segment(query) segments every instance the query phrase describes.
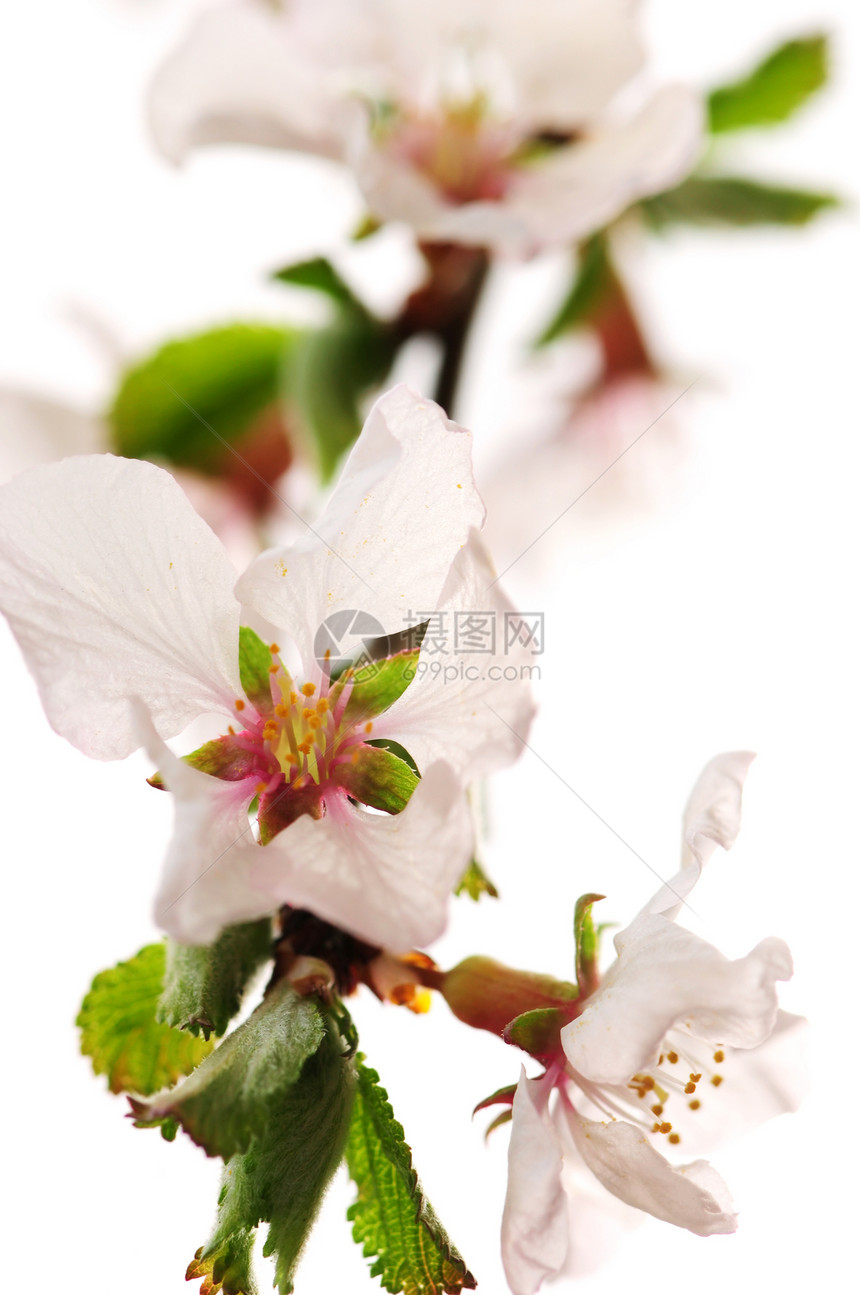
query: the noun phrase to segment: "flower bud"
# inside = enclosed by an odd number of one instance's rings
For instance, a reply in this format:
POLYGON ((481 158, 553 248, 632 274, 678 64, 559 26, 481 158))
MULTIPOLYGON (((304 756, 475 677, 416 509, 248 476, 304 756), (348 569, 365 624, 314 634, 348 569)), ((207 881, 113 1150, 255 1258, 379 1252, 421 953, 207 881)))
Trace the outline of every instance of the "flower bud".
POLYGON ((473 955, 463 961, 441 977, 438 987, 453 1013, 466 1024, 501 1036, 507 1025, 517 1017, 539 1008, 556 1008, 563 1014, 565 1023, 576 1015, 577 985, 537 973, 514 969, 492 959, 473 955))

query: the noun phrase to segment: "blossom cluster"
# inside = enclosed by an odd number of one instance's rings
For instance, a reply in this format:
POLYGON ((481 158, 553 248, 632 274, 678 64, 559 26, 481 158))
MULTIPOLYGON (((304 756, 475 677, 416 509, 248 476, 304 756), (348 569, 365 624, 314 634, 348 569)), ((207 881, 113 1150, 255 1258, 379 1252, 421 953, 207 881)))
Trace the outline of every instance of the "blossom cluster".
MULTIPOLYGON (((744 79, 705 96, 690 85, 649 83, 638 0, 220 0, 204 8, 153 76, 146 100, 152 140, 173 164, 202 146, 232 143, 311 153, 352 176, 368 212, 362 239, 386 224, 406 229, 425 277, 384 319, 363 300, 336 264, 349 249, 288 264, 274 276, 325 300, 326 321, 318 326, 237 323, 169 342, 122 376, 107 414, 93 420, 57 404, 0 391, 0 401, 46 459, 0 485, 0 603, 56 734, 96 761, 119 761, 142 750, 150 760, 140 814, 169 796, 174 816, 151 912, 160 940, 100 974, 81 1006, 82 1049, 112 1088, 127 1095, 137 1127, 158 1127, 169 1142, 179 1129, 226 1166, 214 1231, 186 1272, 205 1295, 254 1295, 250 1249, 262 1222, 277 1288, 290 1295, 296 1265, 329 1181, 342 1162, 358 1189, 349 1218, 386 1290, 455 1295, 476 1281, 428 1205, 405 1137, 377 1075, 357 1048, 361 994, 424 1013, 438 994, 461 1023, 517 1048, 519 1076, 477 1104, 501 1108, 489 1130, 509 1125, 508 1182, 500 1233, 505 1275, 513 1295, 534 1295, 544 1282, 579 1275, 601 1263, 619 1232, 642 1213, 705 1237, 735 1230, 738 1212, 719 1172, 702 1156, 727 1134, 798 1106, 805 1022, 778 1007, 777 985, 793 976, 791 952, 780 938, 767 937, 735 960, 683 925, 694 886, 740 831, 742 791, 753 757, 748 751, 717 754, 701 772, 685 810, 680 868, 614 939, 615 957, 606 967, 583 874, 580 900, 570 903, 574 976, 567 982, 473 954, 446 971, 427 950, 446 932, 454 895, 499 898, 484 868, 486 783, 530 748, 544 662, 565 651, 565 685, 553 692, 547 723, 573 721, 570 645, 554 642, 547 590, 534 581, 520 608, 504 592, 505 576, 681 397, 653 355, 620 270, 618 228, 804 222, 835 202, 709 172, 708 136, 786 120, 824 82, 824 38, 789 41, 744 79), (547 414, 555 376, 536 360, 530 378, 542 395, 524 403, 526 437, 488 486, 478 482, 471 433, 451 417, 470 366, 485 286, 502 262, 571 251, 574 275, 565 298, 537 340, 563 371, 563 432, 547 414), (597 360, 570 416, 570 335, 585 333, 597 360), (415 342, 436 344, 433 380, 402 382, 415 342), (515 558, 497 575, 487 536, 513 543, 515 558), (261 967, 269 970, 262 997, 249 1014, 245 1007, 261 967)), ((542 876, 539 848, 513 864, 529 874, 549 932, 565 903, 542 876)), ((513 797, 539 840, 543 806, 513 797)), ((516 947, 525 916, 511 914, 507 947, 516 947)))

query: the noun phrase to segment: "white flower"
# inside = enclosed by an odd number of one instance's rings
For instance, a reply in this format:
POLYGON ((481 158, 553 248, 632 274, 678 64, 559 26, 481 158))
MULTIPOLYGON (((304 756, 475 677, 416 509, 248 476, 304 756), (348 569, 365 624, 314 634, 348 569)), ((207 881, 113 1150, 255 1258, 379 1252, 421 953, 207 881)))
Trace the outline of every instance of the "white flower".
POLYGON ((691 169, 702 140, 702 107, 697 95, 682 86, 663 87, 630 115, 616 113, 614 100, 641 69, 636 0, 435 0, 287 0, 277 7, 254 0, 235 0, 204 12, 187 39, 159 71, 151 92, 150 113, 155 139, 165 155, 177 161, 198 144, 238 141, 310 151, 349 162, 375 216, 408 222, 422 238, 488 246, 520 255, 581 238, 610 221, 636 199, 674 185, 691 169))
POLYGON ((438 407, 399 387, 377 402, 346 465, 341 481, 315 530, 291 549, 272 550, 255 560, 239 582, 225 551, 169 474, 150 464, 104 456, 75 458, 31 470, 0 489, 0 600, 36 680, 51 725, 86 754, 101 759, 121 759, 145 742, 176 802, 176 825, 156 906, 157 918, 170 935, 186 942, 208 943, 224 925, 269 913, 285 902, 306 908, 373 943, 400 950, 435 939, 444 927, 447 896, 470 857, 472 833, 465 784, 516 757, 519 745, 507 725, 523 733, 533 711, 528 683, 502 677, 500 653, 481 661, 480 679, 470 680, 460 657, 446 663, 456 674, 438 683, 412 657, 394 657, 388 672, 345 673, 336 683, 314 637, 325 621, 358 608, 385 633, 401 631, 409 614, 464 606, 481 591, 480 607, 503 610, 507 605, 487 594, 484 561, 475 533, 484 513, 471 473, 471 435, 448 421, 438 407), (249 613, 273 626, 278 639, 257 669, 260 686, 243 691, 238 662, 239 630, 249 613), (218 715, 220 736, 183 762, 163 744, 198 716, 218 715), (416 762, 421 777, 377 740, 398 742, 416 762), (252 833, 248 805, 258 797, 258 842, 252 833), (295 647, 293 673, 287 671, 288 641, 295 647))
POLYGON ((584 1271, 600 1257, 590 1251, 605 1223, 597 1188, 579 1197, 584 1167, 618 1201, 704 1236, 735 1231, 737 1220, 725 1182, 704 1159, 672 1163, 654 1144, 690 1151, 797 1105, 799 1084, 792 1056, 805 1022, 778 1011, 775 983, 792 975, 791 955, 782 940, 765 939, 744 957, 732 962, 704 940, 676 925, 674 920, 717 845, 729 849, 739 830, 742 786, 752 755, 734 752, 713 759, 702 773, 685 811, 683 867, 615 940, 617 959, 561 1035, 566 1059, 535 1080, 522 1075, 514 1098, 508 1189, 502 1230, 503 1258, 514 1295, 533 1295, 544 1279, 563 1271, 584 1271))

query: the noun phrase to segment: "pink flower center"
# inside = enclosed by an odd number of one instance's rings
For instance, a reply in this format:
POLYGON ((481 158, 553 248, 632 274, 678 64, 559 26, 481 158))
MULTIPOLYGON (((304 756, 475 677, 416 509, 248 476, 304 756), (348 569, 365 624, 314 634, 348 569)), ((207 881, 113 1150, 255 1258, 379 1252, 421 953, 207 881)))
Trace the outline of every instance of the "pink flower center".
POLYGON ((448 201, 457 205, 473 201, 500 201, 509 187, 516 161, 515 151, 519 138, 508 125, 488 119, 484 98, 477 96, 469 102, 444 106, 439 111, 408 113, 384 127, 390 153, 400 161, 408 164, 434 184, 448 201))

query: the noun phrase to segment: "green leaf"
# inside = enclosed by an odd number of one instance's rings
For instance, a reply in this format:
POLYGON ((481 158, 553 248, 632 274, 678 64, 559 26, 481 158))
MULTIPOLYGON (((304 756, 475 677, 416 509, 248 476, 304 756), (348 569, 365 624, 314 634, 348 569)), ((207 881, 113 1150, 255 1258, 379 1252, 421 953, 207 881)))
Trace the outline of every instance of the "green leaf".
POLYGON ((179 1122, 187 1134, 210 1155, 219 1155, 225 1159, 248 1150, 253 1138, 263 1134, 271 1118, 297 1080, 305 1062, 319 1047, 325 1031, 318 1007, 313 999, 300 997, 285 980, 280 982, 249 1017, 178 1087, 145 1103, 131 1102, 138 1127, 155 1126, 170 1118, 179 1122))
POLYGON ((826 83, 828 75, 828 40, 823 34, 789 41, 777 48, 745 77, 711 92, 708 99, 709 126, 712 133, 718 133, 777 124, 786 121, 819 89, 826 83))
POLYGON ((268 669, 272 664, 272 655, 268 647, 250 627, 242 626, 239 631, 239 663, 240 681, 247 697, 259 709, 265 712, 272 711, 271 677, 268 669))
POLYGON ((615 281, 604 238, 598 234, 589 239, 581 248, 571 288, 556 314, 537 340, 536 347, 543 347, 569 331, 585 324, 614 286, 615 281))
POLYGON ((263 1220, 270 1223, 263 1255, 277 1255, 275 1284, 281 1295, 293 1292, 293 1273, 329 1182, 342 1159, 355 1087, 355 1068, 331 1013, 327 1015, 322 1043, 304 1065, 300 1077, 272 1109, 266 1126, 246 1154, 234 1157, 225 1166, 215 1229, 208 1243, 198 1252, 186 1276, 210 1278, 214 1283, 222 1282, 225 1295, 256 1295, 250 1268, 250 1251, 256 1226, 263 1220))
POLYGON ((415 677, 420 652, 419 647, 399 652, 380 661, 371 662, 357 671, 344 714, 344 723, 358 724, 373 719, 388 710, 406 690, 415 677))
POLYGON ((237 324, 170 342, 124 374, 108 415, 115 450, 126 457, 165 459, 170 463, 216 474, 233 457, 222 441, 238 446, 262 413, 281 399, 285 357, 297 335, 294 331, 260 324, 237 324))
POLYGON ((377 1073, 363 1064, 363 1057, 357 1057, 358 1084, 346 1151, 347 1167, 359 1193, 348 1211, 355 1241, 362 1245, 365 1257, 375 1257, 370 1276, 378 1276, 385 1291, 407 1295, 452 1295, 464 1289, 475 1289, 476 1282, 448 1238, 421 1189, 402 1127, 397 1123, 377 1073))
POLYGON ((361 402, 365 395, 382 383, 390 368, 396 348, 394 331, 364 313, 345 311, 331 325, 305 334, 292 353, 288 379, 292 399, 310 436, 324 481, 330 480, 341 458, 357 438, 362 422, 361 402))
POLYGON ((499 893, 495 885, 487 875, 477 859, 472 859, 455 889, 454 894, 458 896, 466 893, 475 903, 485 895, 498 899, 499 893))
POLYGON ((357 756, 353 762, 344 762, 335 768, 335 781, 346 790, 349 795, 364 804, 391 814, 400 813, 406 806, 419 780, 410 765, 391 752, 380 748, 366 745, 357 749, 357 756))
POLYGON ((168 941, 164 987, 158 1007, 158 1020, 208 1039, 210 1033, 220 1036, 224 1034, 231 1019, 238 1013, 245 988, 256 971, 272 954, 272 924, 268 917, 259 921, 232 926, 225 929, 213 944, 202 947, 182 945, 172 940, 168 941))
POLYGON ((366 309, 358 299, 328 259, 323 257, 318 257, 289 265, 273 273, 272 278, 277 281, 312 290, 328 297, 340 306, 366 313, 366 309))
POLYGON ((132 958, 96 975, 83 1002, 76 1022, 81 1031, 81 1052, 91 1060, 95 1074, 106 1074, 111 1092, 133 1092, 148 1095, 192 1072, 211 1050, 211 1044, 158 1021, 156 1015, 165 972, 165 945, 159 943, 144 947, 132 958))
POLYGON ((652 226, 659 230, 676 224, 745 226, 762 225, 804 225, 821 212, 839 206, 839 200, 832 195, 767 185, 741 177, 713 176, 691 176, 675 189, 642 201, 640 205, 652 226))

